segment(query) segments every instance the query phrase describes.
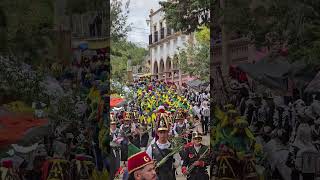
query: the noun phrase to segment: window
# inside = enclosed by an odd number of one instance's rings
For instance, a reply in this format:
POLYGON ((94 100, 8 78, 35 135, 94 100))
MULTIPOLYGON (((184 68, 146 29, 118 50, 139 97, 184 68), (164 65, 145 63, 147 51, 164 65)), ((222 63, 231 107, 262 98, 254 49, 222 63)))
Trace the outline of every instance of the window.
POLYGON ((157 27, 158 26, 154 25, 154 32, 157 31, 157 27))

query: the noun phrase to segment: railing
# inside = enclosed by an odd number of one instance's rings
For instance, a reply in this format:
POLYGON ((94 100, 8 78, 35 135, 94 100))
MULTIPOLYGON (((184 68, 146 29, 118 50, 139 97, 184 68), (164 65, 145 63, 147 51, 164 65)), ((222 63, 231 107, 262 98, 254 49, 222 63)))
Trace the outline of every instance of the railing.
POLYGON ((154 42, 158 42, 158 31, 157 31, 155 32, 154 33, 154 42))
POLYGON ((164 28, 161 28, 160 33, 160 38, 163 39, 164 39, 165 35, 164 32, 164 28))
POLYGON ((80 32, 74 32, 76 31, 71 32, 71 37, 75 39, 103 39, 108 37, 109 36, 106 32, 105 29, 102 28, 100 32, 98 33, 82 32, 84 33, 80 32))
MULTIPOLYGON (((243 38, 238 38, 240 39, 230 40, 228 43, 228 58, 230 58, 231 62, 235 62, 244 61, 251 59, 250 54, 252 54, 249 49, 249 42, 247 39, 243 38)), ((222 59, 222 44, 220 43, 216 44, 214 44, 213 51, 213 55, 214 63, 216 64, 220 64, 222 59)))
POLYGON ((152 43, 152 34, 150 34, 149 37, 149 45, 153 44, 152 43))

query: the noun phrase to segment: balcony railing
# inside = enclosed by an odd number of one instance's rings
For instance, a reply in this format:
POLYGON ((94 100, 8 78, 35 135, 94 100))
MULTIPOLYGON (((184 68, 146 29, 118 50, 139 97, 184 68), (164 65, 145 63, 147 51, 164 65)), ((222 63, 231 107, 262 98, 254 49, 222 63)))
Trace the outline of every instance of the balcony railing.
POLYGON ((165 35, 164 32, 164 28, 161 28, 160 32, 160 36, 162 36, 159 38, 164 39, 165 35))
POLYGON ((154 33, 154 42, 158 42, 158 31, 157 31, 155 32, 154 33))
POLYGON ((152 43, 152 34, 150 34, 149 37, 149 45, 153 44, 152 43))

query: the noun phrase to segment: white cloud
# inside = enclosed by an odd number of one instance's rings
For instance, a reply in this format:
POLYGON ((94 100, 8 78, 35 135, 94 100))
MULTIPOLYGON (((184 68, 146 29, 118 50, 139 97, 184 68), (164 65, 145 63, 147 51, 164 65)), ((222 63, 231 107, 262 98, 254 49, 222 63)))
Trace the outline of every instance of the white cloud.
POLYGON ((132 27, 133 27, 132 31, 128 33, 128 40, 135 43, 145 45, 142 47, 147 47, 149 37, 149 28, 147 25, 146 21, 149 17, 150 9, 152 9, 156 10, 160 8, 159 1, 161 0, 131 0, 129 8, 130 12, 128 19, 128 23, 132 23, 132 27))

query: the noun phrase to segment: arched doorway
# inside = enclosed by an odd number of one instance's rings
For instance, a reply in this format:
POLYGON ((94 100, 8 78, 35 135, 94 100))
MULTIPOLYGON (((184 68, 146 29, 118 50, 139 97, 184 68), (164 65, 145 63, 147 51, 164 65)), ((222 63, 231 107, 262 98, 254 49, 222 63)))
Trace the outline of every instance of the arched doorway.
POLYGON ((163 73, 164 71, 164 62, 162 58, 160 61, 160 73, 163 73))
POLYGON ((178 60, 179 62, 178 57, 176 54, 173 56, 172 64, 173 62, 173 69, 177 69, 178 67, 178 60))
POLYGON ((158 64, 156 60, 154 63, 153 72, 153 74, 158 74, 158 64))
POLYGON ((172 71, 171 73, 172 67, 171 61, 170 57, 167 57, 166 64, 166 72, 169 72, 167 74, 170 79, 172 76, 172 71))
POLYGON ((169 56, 166 61, 166 70, 167 72, 171 71, 171 60, 169 56))

